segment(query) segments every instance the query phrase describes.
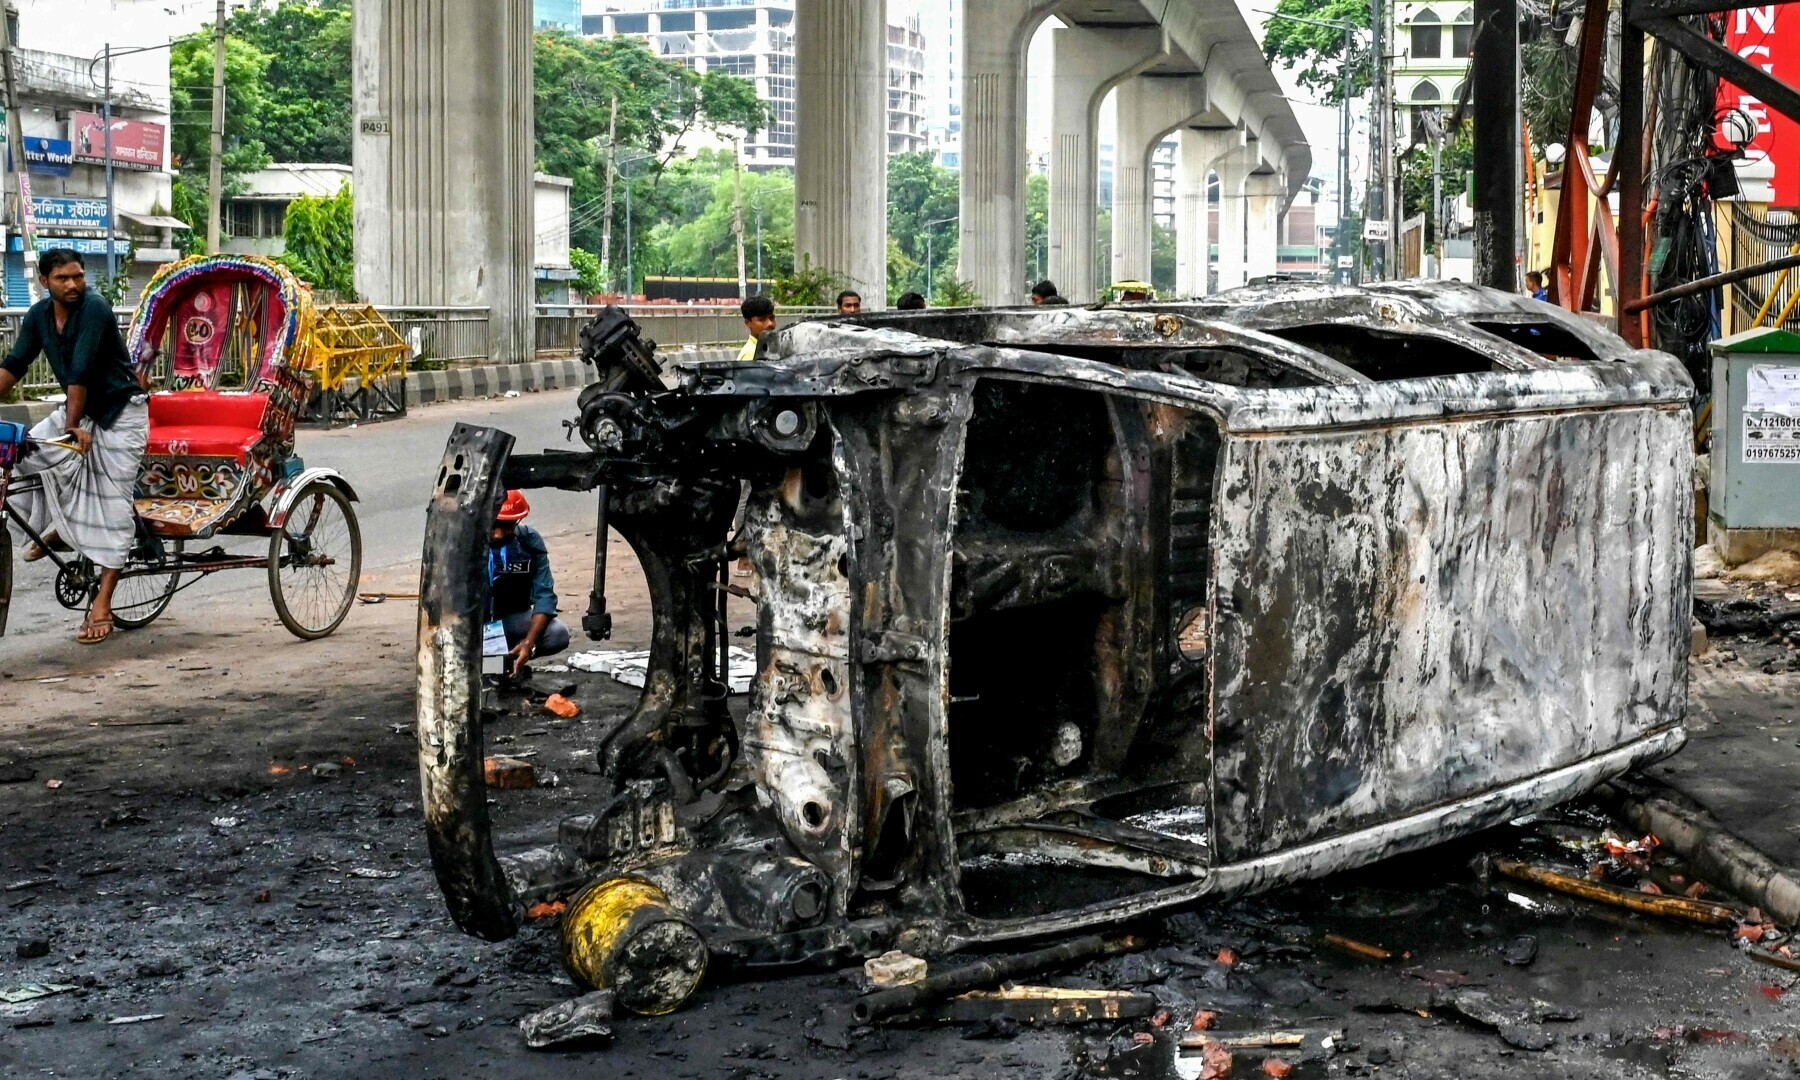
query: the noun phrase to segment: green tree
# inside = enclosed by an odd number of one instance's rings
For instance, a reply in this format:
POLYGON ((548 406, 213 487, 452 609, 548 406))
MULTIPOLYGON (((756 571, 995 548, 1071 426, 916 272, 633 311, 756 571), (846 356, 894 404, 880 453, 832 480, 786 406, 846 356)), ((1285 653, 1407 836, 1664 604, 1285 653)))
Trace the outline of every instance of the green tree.
POLYGON ((1160 296, 1169 297, 1175 294, 1178 252, 1177 233, 1171 228, 1153 221, 1152 230, 1152 270, 1151 283, 1160 296))
MULTIPOLYGON (((634 38, 582 38, 562 31, 538 34, 534 62, 537 159, 542 170, 573 179, 573 242, 601 254, 608 159, 606 140, 612 139, 613 160, 632 153, 653 155, 649 174, 654 178, 682 152, 682 138, 695 131, 754 133, 767 125, 768 113, 750 81, 715 71, 702 76, 683 66, 658 58, 634 38), (617 102, 616 128, 612 115, 617 102)), ((616 234, 623 235, 623 197, 616 189, 612 216, 616 234)))
POLYGON ((1277 0, 1273 13, 1265 23, 1264 53, 1271 61, 1282 61, 1295 67, 1297 83, 1317 93, 1322 102, 1336 105, 1347 93, 1354 98, 1365 91, 1369 83, 1370 5, 1362 0, 1277 0), (1338 26, 1319 24, 1347 23, 1362 33, 1351 33, 1346 49, 1345 31, 1338 26))
POLYGON ((302 196, 289 204, 285 222, 285 251, 280 260, 317 290, 348 300, 355 298, 354 207, 350 186, 346 182, 336 194, 328 197, 302 196))
POLYGON ((1047 174, 1033 173, 1027 177, 1026 238, 1026 265, 1033 283, 1048 277, 1049 193, 1049 179, 1047 174))
MULTIPOLYGON (((229 33, 264 51, 270 58, 263 80, 264 102, 251 118, 253 133, 274 161, 350 163, 352 142, 352 0, 283 0, 274 6, 251 6, 240 9, 226 22, 229 33)), ((236 96, 228 99, 232 109, 244 107, 236 96)))
MULTIPOLYGON (((209 32, 177 39, 171 50, 171 145, 178 173, 172 211, 200 235, 188 242, 195 245, 202 243, 206 226, 209 176, 213 71, 213 38, 209 32)), ((265 167, 270 159, 257 134, 257 117, 267 103, 262 85, 272 58, 264 51, 240 39, 228 37, 225 68, 226 112, 222 160, 223 198, 240 189, 242 174, 265 167)))
POLYGON ((949 266, 936 275, 937 280, 931 303, 935 306, 942 308, 954 308, 979 306, 982 302, 974 282, 957 278, 954 266, 949 266))
POLYGON ((777 303, 792 306, 828 306, 844 286, 844 278, 829 269, 812 267, 810 257, 803 257, 800 265, 787 274, 776 275, 772 284, 773 297, 777 303))
MULTIPOLYGON (((678 172, 678 183, 691 211, 693 207, 691 184, 703 180, 708 186, 706 201, 694 212, 667 219, 652 230, 651 254, 664 273, 686 276, 737 277, 736 238, 732 230, 736 180, 729 151, 704 152, 678 172)), ((764 272, 772 277, 792 269, 794 200, 791 176, 784 172, 755 173, 746 170, 741 178, 744 213, 747 270, 754 274, 756 261, 757 209, 759 205, 762 224, 764 272)))
POLYGON ((606 285, 601 262, 598 256, 582 248, 572 247, 569 254, 572 267, 577 274, 574 285, 584 300, 605 290, 606 285))
POLYGON ((890 289, 897 294, 906 291, 929 292, 924 277, 927 261, 934 278, 940 268, 956 265, 958 254, 959 181, 956 173, 937 164, 931 152, 916 152, 890 156, 888 167, 888 235, 898 243, 901 253, 918 268, 901 281, 890 280, 890 289))
MULTIPOLYGON (((1403 218, 1424 212, 1428 218, 1428 235, 1436 238, 1438 234, 1437 208, 1432 207, 1433 176, 1432 155, 1429 143, 1418 143, 1402 157, 1401 175, 1403 218)), ((1474 152, 1471 124, 1465 121, 1461 128, 1446 139, 1441 155, 1441 189, 1446 199, 1466 189, 1468 175, 1473 170, 1474 152)))

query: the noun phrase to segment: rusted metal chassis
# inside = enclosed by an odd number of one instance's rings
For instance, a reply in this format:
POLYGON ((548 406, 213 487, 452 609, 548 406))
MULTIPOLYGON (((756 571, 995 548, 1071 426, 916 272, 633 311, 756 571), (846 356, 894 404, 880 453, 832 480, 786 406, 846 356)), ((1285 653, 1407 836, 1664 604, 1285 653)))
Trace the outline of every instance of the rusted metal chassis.
MULTIPOLYGON (((928 949, 1057 932, 1356 865, 1547 805, 1680 745, 1685 691, 1687 476, 1686 401, 1692 386, 1670 357, 1638 352, 1622 362, 1267 393, 1038 352, 931 344, 931 357, 830 354, 832 328, 796 328, 786 344, 823 358, 774 371, 696 369, 687 392, 725 397, 796 393, 828 403, 842 511, 811 518, 797 492, 786 511, 765 501, 754 558, 765 584, 758 652, 766 656, 747 733, 757 791, 780 819, 773 841, 830 875, 830 917, 849 918, 849 898, 879 887, 864 864, 894 806, 911 804, 912 826, 886 928, 868 927, 867 942, 898 939, 928 949), (1224 431, 1216 508, 1212 870, 1197 879, 1043 917, 986 921, 963 912, 946 760, 947 552, 971 385, 990 377, 1064 386, 1174 408, 1224 431), (793 576, 800 557, 843 569, 838 606, 793 591, 826 578, 793 576), (855 541, 833 559, 830 537, 855 541)), ((516 927, 515 894, 493 855, 481 785, 478 701, 479 558, 511 440, 499 432, 458 427, 428 517, 420 638, 420 767, 434 860, 454 917, 468 933, 502 938, 516 927)), ((668 662, 673 686, 647 691, 633 727, 683 689, 669 647, 657 648, 652 671, 668 662)), ((543 465, 573 487, 599 483, 601 465, 572 458, 543 465)), ((694 605, 656 615, 682 620, 694 605)))

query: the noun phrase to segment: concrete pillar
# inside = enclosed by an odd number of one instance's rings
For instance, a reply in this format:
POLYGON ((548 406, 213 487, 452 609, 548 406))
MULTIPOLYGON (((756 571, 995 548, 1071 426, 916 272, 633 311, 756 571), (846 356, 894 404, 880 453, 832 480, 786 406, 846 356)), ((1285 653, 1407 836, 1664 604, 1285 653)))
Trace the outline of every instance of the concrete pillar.
POLYGON ((1163 56, 1168 45, 1162 32, 1154 27, 1119 30, 1060 28, 1053 32, 1054 79, 1053 128, 1056 134, 1051 156, 1049 242, 1050 275, 1064 296, 1080 304, 1096 300, 1096 219, 1098 196, 1097 130, 1099 105, 1112 87, 1144 70, 1163 56))
POLYGON ((1112 280, 1152 280, 1154 171, 1153 159, 1157 149, 1170 132, 1207 111, 1205 79, 1197 75, 1169 76, 1140 75, 1119 85, 1117 101, 1117 140, 1114 154, 1112 280))
POLYGON ((838 275, 863 294, 867 309, 881 309, 886 303, 886 234, 888 124, 886 0, 796 0, 795 28, 796 86, 795 258, 838 275))
POLYGON ((1254 173, 1245 180, 1246 238, 1245 277, 1252 278, 1275 273, 1278 268, 1278 249, 1280 218, 1289 200, 1286 179, 1280 173, 1254 173))
POLYGON ((489 309, 489 358, 502 364, 530 359, 535 352, 533 35, 531 3, 523 0, 357 0, 354 24, 353 82, 356 287, 372 303, 422 307, 475 306, 489 309))
POLYGON ((1246 181, 1257 162, 1252 148, 1244 147, 1215 162, 1214 169, 1220 184, 1218 259, 1217 264, 1217 289, 1223 291, 1243 285, 1246 280, 1246 181))
POLYGON ((984 303, 996 305, 1023 304, 1027 293, 1025 239, 1026 193, 1026 56, 1032 37, 1057 0, 982 0, 963 5, 962 49, 963 115, 960 202, 959 276, 972 282, 984 303))
POLYGON ((1181 130, 1178 160, 1177 278, 1176 289, 1180 297, 1198 297, 1208 292, 1210 259, 1208 186, 1213 164, 1216 160, 1242 145, 1242 133, 1235 128, 1199 130, 1190 127, 1181 130))

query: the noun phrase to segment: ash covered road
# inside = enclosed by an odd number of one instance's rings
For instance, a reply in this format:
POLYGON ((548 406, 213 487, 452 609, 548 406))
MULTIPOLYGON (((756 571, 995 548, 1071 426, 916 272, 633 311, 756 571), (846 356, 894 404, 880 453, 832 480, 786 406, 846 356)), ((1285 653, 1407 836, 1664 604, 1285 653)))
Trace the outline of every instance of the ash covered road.
MULTIPOLYGON (((1581 870, 1606 823, 1581 808, 1335 878, 1153 922, 1153 949, 1053 975, 1044 982, 1147 990, 1172 1014, 1166 1028, 1143 1021, 1048 1030, 943 1025, 848 1034, 818 1017, 858 991, 853 973, 728 972, 676 1016, 618 1021, 610 1048, 534 1054, 514 1027, 518 1017, 571 995, 549 921, 498 945, 462 937, 449 923, 432 875, 419 822, 412 702, 413 606, 399 601, 357 609, 336 639, 303 646, 276 627, 254 575, 183 594, 162 622, 94 651, 72 645, 72 615, 0 642, 0 761, 17 779, 0 789, 0 994, 45 982, 75 989, 0 1007, 0 1076, 171 1077, 516 1076, 729 1077, 1200 1076, 1200 1058, 1178 1059, 1172 1044, 1198 1009, 1217 1011, 1221 1031, 1343 1031, 1336 1055, 1300 1062, 1293 1077, 1763 1077, 1800 1074, 1800 1007, 1789 974, 1753 963, 1720 932, 1612 911, 1478 874, 1472 865, 1483 852, 1581 870), (1327 945, 1327 932, 1385 948, 1394 958, 1371 962, 1327 945)), ((363 489, 368 589, 411 590, 425 487, 450 422, 483 416, 555 446, 569 394, 443 408, 373 430, 301 436, 307 457, 342 468, 363 489)), ((573 721, 512 715, 488 731, 491 749, 523 754, 561 779, 557 788, 492 793, 502 845, 540 843, 597 782, 586 769, 593 737, 630 707, 630 692, 594 676, 573 676, 584 712, 573 721)), ((1787 746, 1795 676, 1764 678, 1755 695, 1709 671, 1696 671, 1696 699, 1730 698, 1715 715, 1765 725, 1787 746)), ((578 610, 586 589, 586 499, 541 499, 535 521, 552 537, 565 607, 578 610)), ((621 646, 642 640, 646 614, 628 559, 613 560, 621 646)), ((1238 1053, 1232 1076, 1260 1076, 1261 1054, 1238 1053)))

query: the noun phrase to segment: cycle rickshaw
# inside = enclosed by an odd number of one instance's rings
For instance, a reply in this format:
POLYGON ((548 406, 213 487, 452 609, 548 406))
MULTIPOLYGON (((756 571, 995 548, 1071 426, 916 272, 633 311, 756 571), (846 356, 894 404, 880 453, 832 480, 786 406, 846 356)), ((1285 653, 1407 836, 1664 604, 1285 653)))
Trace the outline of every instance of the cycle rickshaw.
MULTIPOLYGON (((136 489, 137 539, 113 598, 115 624, 124 629, 145 627, 164 612, 178 591, 219 571, 264 569, 277 617, 290 632, 303 639, 319 639, 337 630, 354 602, 361 567, 362 545, 351 485, 333 469, 307 467, 295 452, 294 426, 310 391, 315 312, 309 291, 289 270, 267 259, 203 255, 169 265, 147 285, 126 340, 134 358, 167 357, 169 389, 150 395, 150 433, 136 489), (239 545, 262 545, 261 552, 229 552, 239 545)), ((56 599, 71 611, 90 604, 98 585, 99 570, 86 558, 53 552, 56 599)), ((0 508, 4 508, 13 463, 34 446, 18 425, 0 425, 0 508)), ((4 634, 13 578, 10 535, 0 527, 0 634, 4 634)), ((15 510, 5 509, 7 519, 21 521, 15 510)))

